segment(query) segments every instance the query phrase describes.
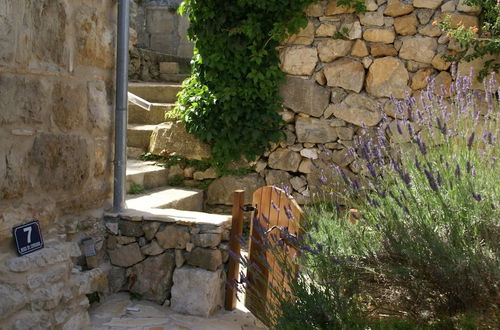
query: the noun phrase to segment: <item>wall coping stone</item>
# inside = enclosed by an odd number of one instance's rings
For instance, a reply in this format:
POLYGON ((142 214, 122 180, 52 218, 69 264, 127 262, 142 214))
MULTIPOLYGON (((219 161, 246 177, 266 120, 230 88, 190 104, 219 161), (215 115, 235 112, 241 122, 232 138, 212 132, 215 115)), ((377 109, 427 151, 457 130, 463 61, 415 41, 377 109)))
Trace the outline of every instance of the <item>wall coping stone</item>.
POLYGON ((131 221, 154 221, 166 223, 173 223, 181 225, 188 226, 199 224, 206 224, 220 226, 227 228, 231 227, 231 216, 227 215, 209 214, 209 213, 171 209, 152 209, 143 209, 139 210, 135 209, 128 209, 121 212, 106 212, 104 217, 113 218, 119 218, 131 221))

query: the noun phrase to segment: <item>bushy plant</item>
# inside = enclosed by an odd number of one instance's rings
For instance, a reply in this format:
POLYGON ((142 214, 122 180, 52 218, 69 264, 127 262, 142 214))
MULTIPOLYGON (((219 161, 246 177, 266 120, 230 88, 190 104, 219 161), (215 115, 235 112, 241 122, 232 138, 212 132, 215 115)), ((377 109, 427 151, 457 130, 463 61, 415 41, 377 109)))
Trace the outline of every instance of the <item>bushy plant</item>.
MULTIPOLYGON (((420 99, 409 98, 403 101, 394 100, 399 120, 391 124, 393 137, 388 136, 389 120, 385 118, 377 138, 357 141, 357 161, 364 164, 363 176, 350 179, 342 169, 325 163, 343 182, 343 190, 328 181, 326 173, 322 179, 323 185, 316 193, 316 202, 309 207, 303 237, 294 244, 301 252, 299 272, 289 274, 294 280, 283 296, 283 290, 275 290, 278 309, 273 323, 284 329, 302 324, 304 329, 352 329, 370 327, 374 329, 446 328, 461 327, 452 317, 468 311, 473 312, 481 308, 498 308, 500 276, 500 185, 499 148, 498 144, 499 114, 498 91, 492 90, 493 81, 485 82, 486 94, 471 90, 472 77, 457 77, 449 90, 439 89, 431 83, 420 99), (389 321, 377 320, 381 315, 389 315, 389 321), (393 143, 407 139, 406 145, 393 143)), ((267 244, 277 257, 281 255, 288 244, 267 244)), ((286 238, 286 228, 282 228, 281 235, 286 238)), ((282 264, 286 266, 286 259, 282 258, 282 264)))

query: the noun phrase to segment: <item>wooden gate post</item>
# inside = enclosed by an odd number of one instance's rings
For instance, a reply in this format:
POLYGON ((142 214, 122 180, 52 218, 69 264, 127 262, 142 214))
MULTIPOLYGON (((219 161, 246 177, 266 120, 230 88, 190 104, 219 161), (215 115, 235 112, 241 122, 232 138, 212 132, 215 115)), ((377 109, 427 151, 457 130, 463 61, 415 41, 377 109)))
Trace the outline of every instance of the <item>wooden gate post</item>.
POLYGON ((234 310, 236 307, 237 300, 236 296, 237 292, 236 288, 237 284, 237 279, 239 271, 239 262, 233 257, 239 258, 241 246, 239 238, 242 234, 243 224, 243 211, 245 190, 234 190, 234 196, 232 210, 232 224, 230 236, 229 248, 232 253, 230 253, 228 272, 228 276, 226 285, 225 306, 225 310, 234 310))

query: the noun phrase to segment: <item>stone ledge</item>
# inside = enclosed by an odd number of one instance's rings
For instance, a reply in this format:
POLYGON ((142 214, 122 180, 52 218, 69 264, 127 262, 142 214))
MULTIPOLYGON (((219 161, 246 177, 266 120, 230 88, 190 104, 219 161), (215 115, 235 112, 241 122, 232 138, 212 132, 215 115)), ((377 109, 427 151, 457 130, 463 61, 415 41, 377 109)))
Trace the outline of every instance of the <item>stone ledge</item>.
POLYGON ((231 216, 213 214, 191 211, 186 211, 171 209, 162 209, 146 208, 144 209, 128 209, 121 212, 106 212, 104 217, 113 218, 119 218, 131 221, 154 221, 166 223, 173 223, 181 225, 189 226, 197 224, 206 224, 210 225, 221 226, 228 229, 231 225, 231 216))

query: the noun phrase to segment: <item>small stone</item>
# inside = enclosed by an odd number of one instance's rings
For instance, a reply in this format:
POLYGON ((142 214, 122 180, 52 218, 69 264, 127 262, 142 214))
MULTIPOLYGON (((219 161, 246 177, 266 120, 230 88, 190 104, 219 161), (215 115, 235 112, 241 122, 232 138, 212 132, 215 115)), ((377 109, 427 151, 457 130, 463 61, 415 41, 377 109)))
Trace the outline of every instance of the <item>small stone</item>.
POLYGON ((117 249, 109 250, 108 252, 110 259, 111 263, 116 266, 125 267, 129 267, 143 260, 144 258, 139 247, 137 243, 127 245, 118 247, 117 249))
POLYGON ((300 165, 298 170, 299 172, 307 174, 312 173, 312 169, 313 167, 312 163, 310 159, 303 159, 300 165))
POLYGON ((362 63, 365 69, 368 69, 371 65, 373 63, 373 59, 372 59, 368 57, 364 57, 362 60, 362 63))
POLYGON ((414 0, 413 2, 413 6, 417 8, 422 8, 435 9, 439 7, 442 3, 443 0, 414 0))
POLYGON ((160 226, 160 223, 158 222, 147 222, 143 224, 143 229, 145 236, 145 237, 148 241, 154 238, 154 237, 160 226))
POLYGON ((387 6, 384 11, 384 15, 395 17, 405 15, 411 13, 414 9, 413 5, 408 5, 398 0, 390 0, 387 6))
MULTIPOLYGON (((331 88, 331 99, 330 99, 332 103, 339 103, 347 96, 347 92, 343 89, 338 87, 335 87, 331 88)), ((324 115, 326 119, 327 118, 329 117, 326 113, 326 109, 324 115)))
POLYGON ((421 69, 412 77, 411 88, 414 90, 422 89, 426 87, 428 83, 427 80, 434 72, 434 69, 430 68, 423 68, 425 69, 421 69))
POLYGON ((394 18, 392 17, 384 17, 384 26, 389 28, 393 27, 394 23, 394 18))
POLYGON ((286 42, 286 44, 307 45, 305 46, 311 45, 314 39, 314 25, 312 22, 308 22, 308 25, 300 30, 298 33, 291 36, 289 38, 286 42))
POLYGON ((300 151, 300 155, 306 158, 312 159, 316 159, 318 158, 318 154, 317 149, 313 148, 305 148, 300 151))
POLYGON ((176 267, 181 267, 185 262, 185 255, 184 257, 185 252, 182 250, 176 249, 175 252, 175 263, 176 267))
MULTIPOLYGON (((356 40, 352 48, 351 53, 352 56, 360 57, 364 57, 369 55, 368 50, 364 41, 360 40, 356 40)), ((326 77, 325 80, 326 82, 326 77)))
POLYGON ((431 65, 438 70, 444 71, 449 69, 448 68, 451 66, 451 62, 447 61, 443 58, 443 54, 437 54, 432 60, 431 65))
POLYGON ((337 134, 339 139, 344 140, 353 140, 354 130, 352 127, 337 127, 336 130, 337 134))
POLYGON ((388 43, 393 43, 395 38, 395 34, 393 30, 391 29, 369 28, 364 31, 363 38, 367 41, 371 42, 388 43))
POLYGON ((348 58, 342 58, 329 64, 325 67, 324 71, 327 81, 328 86, 333 87, 341 87, 359 93, 363 87, 365 72, 363 65, 359 62, 348 58))
POLYGON ((371 45, 370 50, 371 55, 375 57, 386 56, 397 56, 398 53, 392 44, 383 44, 377 43, 371 45))
POLYGON ((190 242, 186 243, 186 250, 187 252, 191 252, 194 247, 194 244, 190 242))
POLYGON ((257 173, 261 173, 267 166, 267 162, 263 160, 259 160, 255 166, 255 170, 257 173))
POLYGON ((378 6, 375 0, 368 0, 365 5, 366 5, 367 12, 368 11, 376 11, 378 8, 378 6))
POLYGON ((187 179, 189 179, 193 178, 193 175, 195 171, 195 168, 193 167, 187 167, 183 169, 183 177, 187 179))
POLYGON ((343 150, 337 150, 332 152, 331 159, 335 164, 341 167, 345 167, 349 165, 354 159, 354 156, 351 152, 346 149, 341 149, 343 150))
POLYGON ((434 79, 435 91, 436 95, 445 95, 449 96, 449 93, 452 81, 452 77, 451 77, 450 73, 449 73, 445 71, 441 71, 434 79))
POLYGON ((319 57, 322 62, 330 62, 340 57, 348 55, 350 50, 352 46, 352 41, 337 39, 324 39, 319 42, 317 47, 318 49, 318 53, 319 57))
POLYGON ((216 249, 208 249, 199 247, 195 247, 191 252, 187 253, 186 258, 186 262, 190 265, 198 267, 209 270, 214 271, 222 264, 222 256, 220 250, 216 249))
POLYGON ((293 188, 298 191, 302 188, 306 186, 307 182, 304 178, 300 176, 296 176, 291 179, 290 182, 293 188))
POLYGON ((418 24, 416 15, 414 13, 407 15, 398 17, 394 19, 394 26, 396 33, 400 34, 401 35, 412 35, 416 34, 417 30, 416 27, 418 24))
POLYGON ((285 110, 283 110, 280 114, 284 122, 285 121, 286 123, 290 123, 294 121, 295 117, 295 113, 291 111, 285 110))
MULTIPOLYGON (((299 165, 301 158, 299 154, 287 149, 279 148, 269 155, 268 161, 268 165, 270 168, 279 169, 287 171, 292 171, 292 172, 296 171, 299 165)), ((299 118, 297 121, 301 120, 299 118)))
POLYGON ((362 28, 360 23, 357 19, 353 21, 349 19, 345 19, 343 24, 341 25, 340 30, 346 30, 346 28, 348 32, 347 37, 348 39, 353 40, 361 38, 362 34, 362 28))
POLYGON ((216 170, 212 166, 204 171, 199 171, 194 173, 193 176, 194 179, 199 181, 207 179, 214 179, 218 177, 216 170))
POLYGON ((406 63, 406 67, 409 72, 417 72, 418 70, 430 67, 430 65, 425 63, 415 62, 417 61, 408 60, 406 63))
POLYGON ((324 11, 322 4, 318 3, 313 3, 306 8, 306 15, 310 17, 319 17, 323 15, 324 11))
POLYGON ((216 247, 220 244, 221 240, 221 234, 213 233, 201 233, 203 234, 199 234, 193 235, 193 236, 191 240, 195 246, 215 248, 216 247))
POLYGON ((438 21, 442 21, 445 17, 449 17, 450 21, 450 26, 454 29, 460 27, 458 26, 462 26, 466 29, 473 27, 478 27, 479 25, 479 21, 477 16, 466 15, 464 14, 446 13, 442 13, 439 17, 438 21))
MULTIPOLYGON (((378 111, 376 102, 367 96, 360 94, 350 94, 341 104, 334 107, 333 114, 338 118, 358 126, 375 126, 380 122, 381 118, 380 112, 378 111)), ((336 128, 334 132, 338 132, 336 128)))
POLYGON ((399 53, 399 56, 404 59, 417 61, 423 63, 431 63, 431 62, 435 55, 437 47, 437 42, 434 38, 426 37, 408 37, 403 39, 403 43, 399 53))
POLYGON ((460 0, 458 1, 457 10, 463 12, 461 13, 466 13, 474 15, 479 15, 481 12, 481 6, 470 6, 466 4, 467 2, 467 0, 460 0))
MULTIPOLYGON (((320 143, 325 143, 335 141, 337 138, 336 132, 334 127, 331 127, 328 123, 323 120, 316 119, 312 118, 298 118, 296 122, 296 129, 297 137, 299 142, 320 143)), ((301 158, 297 153, 298 159, 294 159, 294 161, 298 161, 297 166, 299 165, 301 158)), ((293 171, 293 172, 297 170, 296 167, 293 171)), ((334 105, 330 105, 329 108, 333 106, 334 105)))
POLYGON ((325 15, 329 15, 346 14, 354 13, 355 9, 354 8, 350 8, 346 6, 338 6, 337 4, 338 0, 328 0, 328 3, 325 10, 325 15))
POLYGON ((280 56, 281 62, 281 68, 283 72, 293 75, 298 75, 309 76, 313 73, 317 63, 318 58, 316 48, 307 47, 303 46, 297 46, 293 47, 287 47, 282 51, 280 56))
POLYGON ((118 235, 119 231, 117 230, 119 230, 118 226, 118 222, 106 222, 105 225, 106 229, 112 234, 114 235, 118 235))
POLYGON ((454 12, 456 9, 456 5, 455 1, 452 0, 445 3, 441 6, 441 12, 454 12))
POLYGON ((141 248, 141 252, 145 255, 150 255, 154 256, 163 253, 164 249, 158 244, 157 240, 152 240, 151 243, 142 247, 141 248))
POLYGON ((442 33, 441 29, 437 26, 431 25, 431 24, 419 28, 419 33, 422 35, 432 37, 439 37, 442 33))
POLYGON ((330 91, 326 88, 320 86, 313 81, 299 77, 287 76, 285 83, 280 88, 280 94, 283 99, 283 105, 297 113, 302 113, 317 117, 321 116, 328 105, 330 96, 330 91))
POLYGON ((190 236, 188 230, 185 226, 173 225, 167 225, 164 229, 156 233, 156 238, 160 246, 165 249, 170 249, 174 248, 179 249, 186 249, 186 243, 189 242, 190 236))
POLYGON ((107 280, 109 287, 109 289, 111 293, 115 293, 119 291, 123 288, 127 281, 125 269, 121 267, 119 267, 111 266, 111 267, 107 273, 107 280))
POLYGON ((366 12, 365 14, 361 14, 359 15, 360 21, 361 24, 365 26, 383 26, 384 24, 384 18, 383 13, 379 12, 366 12))
POLYGON ((337 28, 335 25, 326 23, 322 23, 318 28, 316 31, 316 37, 333 37, 333 35, 337 32, 337 28))
POLYGON ((117 236, 115 237, 117 244, 124 245, 126 245, 131 243, 136 242, 136 238, 134 237, 121 236, 117 236))
POLYGON ((420 24, 425 24, 429 23, 429 22, 432 17, 434 13, 434 10, 430 9, 421 9, 423 8, 415 10, 415 12, 420 22, 420 24))

